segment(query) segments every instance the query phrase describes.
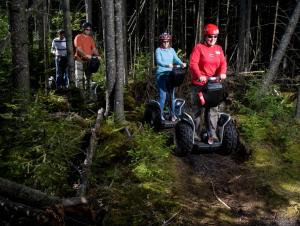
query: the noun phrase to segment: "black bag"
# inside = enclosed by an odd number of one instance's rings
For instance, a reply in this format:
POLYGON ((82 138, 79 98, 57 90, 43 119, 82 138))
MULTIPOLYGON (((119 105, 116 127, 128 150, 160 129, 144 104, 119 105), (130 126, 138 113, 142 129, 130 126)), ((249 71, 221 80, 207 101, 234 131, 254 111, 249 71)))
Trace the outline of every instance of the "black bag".
POLYGON ((206 104, 206 106, 211 107, 215 107, 219 105, 224 99, 224 91, 222 83, 218 82, 211 82, 213 83, 208 82, 205 87, 204 90, 204 97, 206 104))
POLYGON ((181 68, 174 68, 170 74, 171 84, 172 87, 176 87, 180 86, 183 82, 185 77, 186 71, 185 69, 181 68))
POLYGON ((98 57, 94 56, 88 61, 88 69, 90 73, 94 73, 98 71, 100 65, 100 61, 99 61, 98 57))

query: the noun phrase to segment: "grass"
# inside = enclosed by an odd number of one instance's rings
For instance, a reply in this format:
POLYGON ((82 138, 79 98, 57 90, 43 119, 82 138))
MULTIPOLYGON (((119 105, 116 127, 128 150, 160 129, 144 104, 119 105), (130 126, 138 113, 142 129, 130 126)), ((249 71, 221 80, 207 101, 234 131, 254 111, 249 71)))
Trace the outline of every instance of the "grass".
POLYGON ((300 163, 299 122, 293 118, 292 114, 295 107, 291 102, 286 100, 283 96, 276 97, 268 96, 273 100, 256 110, 252 101, 252 106, 251 110, 244 109, 236 116, 239 128, 240 134, 246 142, 247 146, 252 152, 252 156, 248 162, 248 166, 258 178, 258 183, 263 186, 267 186, 269 194, 265 194, 270 206, 276 209, 284 215, 293 216, 299 215, 300 203, 300 163))

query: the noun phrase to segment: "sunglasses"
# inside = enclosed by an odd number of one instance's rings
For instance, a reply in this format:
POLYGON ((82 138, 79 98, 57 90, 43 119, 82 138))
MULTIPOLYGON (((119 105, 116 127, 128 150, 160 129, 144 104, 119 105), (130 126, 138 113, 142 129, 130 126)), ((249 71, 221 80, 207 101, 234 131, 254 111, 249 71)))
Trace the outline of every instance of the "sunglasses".
POLYGON ((217 38, 219 36, 215 35, 209 35, 206 37, 211 38, 217 38))

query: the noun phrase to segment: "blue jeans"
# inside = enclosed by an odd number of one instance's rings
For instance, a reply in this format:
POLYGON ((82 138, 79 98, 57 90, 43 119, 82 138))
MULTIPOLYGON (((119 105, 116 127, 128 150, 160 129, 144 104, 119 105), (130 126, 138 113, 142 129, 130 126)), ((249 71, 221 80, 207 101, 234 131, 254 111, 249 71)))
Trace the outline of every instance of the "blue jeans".
POLYGON ((55 58, 56 74, 56 86, 57 88, 68 87, 69 85, 68 69, 67 64, 67 58, 65 57, 56 56, 55 58))
POLYGON ((172 117, 173 115, 174 117, 175 103, 174 101, 175 97, 175 88, 171 86, 170 81, 170 75, 169 77, 170 72, 165 72, 164 74, 160 75, 157 81, 157 84, 159 92, 159 100, 161 112, 162 117, 163 116, 164 108, 167 97, 168 97, 169 102, 169 106, 168 106, 172 117))

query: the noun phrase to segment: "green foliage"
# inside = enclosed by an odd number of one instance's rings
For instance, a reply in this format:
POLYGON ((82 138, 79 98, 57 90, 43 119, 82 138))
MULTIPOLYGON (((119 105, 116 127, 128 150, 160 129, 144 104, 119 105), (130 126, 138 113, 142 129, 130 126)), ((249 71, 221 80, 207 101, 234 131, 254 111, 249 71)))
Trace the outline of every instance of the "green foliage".
POLYGON ((147 80, 149 75, 149 70, 150 54, 148 53, 140 53, 136 58, 134 62, 133 68, 131 72, 132 74, 132 76, 135 82, 147 80))
POLYGON ((8 22, 8 17, 4 10, 1 10, 0 8, 0 40, 6 37, 7 36, 9 27, 8 22))
POLYGON ((169 218, 176 212, 178 212, 178 203, 169 197, 172 180, 170 173, 170 154, 171 148, 166 145, 166 135, 154 133, 151 129, 147 128, 140 130, 137 125, 133 123, 126 125, 133 136, 129 138, 124 131, 124 127, 117 127, 113 122, 113 118, 109 118, 101 124, 101 134, 99 144, 93 164, 93 180, 98 189, 97 193, 109 200, 109 210, 104 219, 104 225, 141 225, 158 224, 169 218))
POLYGON ((6 126, 1 128, 1 135, 0 144, 1 148, 0 155, 2 160, 0 164, 1 175, 5 177, 25 183, 50 193, 65 192, 69 189, 68 184, 68 175, 71 169, 70 164, 71 159, 77 154, 81 152, 80 148, 82 139, 84 132, 80 127, 68 118, 59 117, 55 117, 49 114, 41 100, 37 97, 35 102, 29 105, 26 113, 21 114, 17 114, 18 105, 7 104, 8 112, 1 115, 1 120, 4 120, 6 126))
MULTIPOLYGON (((300 189, 300 184, 297 182, 300 180, 299 173, 300 159, 299 150, 300 146, 298 141, 300 136, 299 127, 299 123, 293 118, 293 114, 295 106, 289 95, 285 95, 276 87, 272 87, 267 95, 263 96, 258 96, 259 83, 254 82, 249 84, 248 90, 236 105, 239 107, 239 115, 237 115, 238 125, 241 137, 245 140, 248 148, 252 149, 252 156, 249 163, 255 174, 260 178, 262 183, 271 188, 277 193, 284 196, 290 200, 300 202, 297 193, 300 189)), ((276 200, 271 201, 276 203, 276 200)), ((276 197, 272 195, 274 199, 276 197)))
MULTIPOLYGON (((84 19, 85 21, 85 13, 83 13, 78 11, 76 12, 71 12, 71 22, 72 30, 81 30, 81 23, 84 19)), ((64 12, 60 11, 52 17, 51 23, 53 26, 54 27, 54 31, 56 31, 59 29, 63 28, 63 13, 64 12)))
POLYGON ((171 151, 170 147, 166 146, 166 135, 161 133, 162 134, 155 134, 150 128, 146 128, 144 132, 135 135, 134 146, 127 152, 131 158, 131 162, 133 167, 134 167, 134 171, 135 175, 143 181, 148 181, 163 180, 167 176, 164 169, 164 164, 168 157, 171 151))
MULTIPOLYGON (((8 89, 9 89, 8 80, 9 80, 11 64, 11 50, 8 45, 6 49, 1 53, 0 54, 1 61, 0 72, 0 85, 1 90, 5 92, 7 88, 8 89)), ((1 10, 0 8, 0 40, 5 39, 8 34, 9 30, 8 17, 4 10, 1 10)))
POLYGON ((274 119, 289 115, 293 109, 293 105, 289 104, 289 100, 280 93, 280 89, 278 87, 274 86, 270 89, 271 91, 265 95, 261 95, 259 91, 260 87, 260 83, 256 81, 250 83, 247 91, 242 100, 243 103, 248 110, 242 109, 246 112, 256 112, 259 114, 263 115, 269 119, 274 119))

